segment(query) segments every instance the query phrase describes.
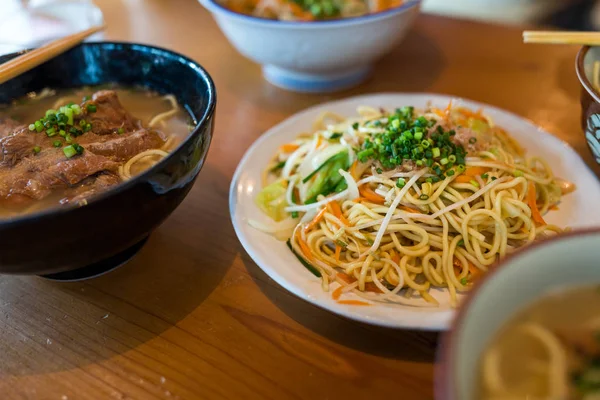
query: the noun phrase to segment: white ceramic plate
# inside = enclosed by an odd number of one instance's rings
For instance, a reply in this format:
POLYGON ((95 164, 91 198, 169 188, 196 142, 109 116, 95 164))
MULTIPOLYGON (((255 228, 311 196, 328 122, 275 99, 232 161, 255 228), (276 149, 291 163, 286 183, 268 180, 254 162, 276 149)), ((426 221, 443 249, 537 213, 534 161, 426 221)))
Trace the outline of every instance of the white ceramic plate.
MULTIPOLYGON (((432 330, 444 330, 448 328, 454 313, 449 304, 449 296, 445 290, 435 290, 431 292, 441 304, 438 308, 409 306, 386 303, 375 303, 371 306, 355 306, 339 304, 331 298, 331 292, 323 292, 319 280, 303 267, 287 247, 285 243, 255 229, 248 224, 249 219, 266 222, 270 221, 254 204, 254 198, 261 188, 261 174, 278 147, 292 140, 301 132, 310 130, 314 120, 325 110, 348 116, 355 116, 357 106, 364 105, 392 109, 407 105, 423 108, 429 102, 443 109, 453 97, 433 94, 378 94, 355 97, 312 107, 289 118, 271 129, 252 145, 239 164, 230 186, 230 209, 232 221, 238 237, 247 252, 268 275, 286 289, 303 299, 323 308, 343 316, 366 323, 390 327, 432 330)), ((560 140, 518 116, 491 106, 467 100, 460 100, 460 104, 475 109, 483 107, 484 113, 492 117, 496 124, 504 128, 523 145, 529 155, 538 155, 549 161, 556 175, 574 182, 579 189, 565 197, 557 210, 544 216, 547 221, 563 227, 583 227, 600 226, 600 213, 597 202, 600 197, 600 186, 596 178, 573 149, 560 140)))

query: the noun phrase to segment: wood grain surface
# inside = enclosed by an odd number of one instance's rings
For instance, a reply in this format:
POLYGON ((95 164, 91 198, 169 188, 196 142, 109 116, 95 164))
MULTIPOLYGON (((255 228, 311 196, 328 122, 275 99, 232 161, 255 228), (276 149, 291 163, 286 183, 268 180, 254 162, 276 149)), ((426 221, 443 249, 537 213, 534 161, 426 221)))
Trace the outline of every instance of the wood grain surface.
POLYGON ((269 279, 252 261, 238 243, 229 219, 228 194, 230 179, 243 153, 262 132, 294 113, 314 104, 353 95, 377 92, 435 92, 462 96, 504 108, 531 120, 571 144, 589 163, 591 159, 579 126, 579 89, 574 70, 575 47, 522 45, 520 29, 422 15, 404 42, 377 64, 371 80, 356 89, 332 95, 308 95, 285 92, 262 80, 260 68, 238 54, 228 43, 208 13, 194 0, 98 0, 108 24, 106 38, 155 44, 181 52, 199 61, 213 75, 218 91, 217 127, 208 159, 191 193, 173 215, 155 232, 137 257, 121 268, 105 276, 81 283, 55 283, 36 277, 0 276, 0 399, 376 399, 432 399, 436 334, 376 328, 345 320, 295 298, 269 279))

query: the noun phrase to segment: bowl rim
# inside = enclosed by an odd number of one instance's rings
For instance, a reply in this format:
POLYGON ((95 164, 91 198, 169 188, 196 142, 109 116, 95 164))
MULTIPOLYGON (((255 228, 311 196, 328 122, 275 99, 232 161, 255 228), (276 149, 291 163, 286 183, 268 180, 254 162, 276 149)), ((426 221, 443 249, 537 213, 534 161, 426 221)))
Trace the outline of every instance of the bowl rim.
POLYGON ((600 235, 600 227, 591 227, 593 228, 576 229, 569 232, 562 233, 553 237, 537 242, 531 244, 518 250, 514 253, 507 256, 492 270, 485 274, 473 288, 463 303, 459 307, 449 330, 442 334, 439 343, 436 358, 434 386, 435 398, 442 400, 454 400, 459 399, 457 391, 456 381, 454 378, 455 371, 451 362, 456 359, 456 344, 459 330, 463 326, 472 305, 476 300, 480 291, 492 278, 501 273, 509 264, 527 254, 543 247, 574 238, 600 235))
POLYGON ((235 19, 257 25, 262 25, 271 28, 277 25, 284 28, 315 29, 323 29, 335 27, 344 27, 364 24, 386 18, 396 14, 399 14, 412 8, 420 6, 422 0, 408 0, 404 3, 398 6, 382 11, 354 17, 327 20, 309 21, 286 21, 269 19, 243 14, 233 11, 220 4, 215 0, 198 0, 204 7, 214 14, 218 13, 227 15, 235 19))
POLYGON ((580 82, 583 87, 592 97, 594 101, 600 103, 600 93, 594 89, 592 84, 587 77, 584 66, 584 61, 585 57, 591 48, 591 46, 583 46, 577 53, 575 65, 576 73, 580 82))
MULTIPOLYGON (((174 154, 196 137, 200 130, 214 115, 217 101, 215 84, 207 71, 196 61, 180 53, 161 47, 134 42, 116 41, 93 41, 91 42, 83 42, 73 48, 111 45, 122 46, 130 50, 139 51, 143 49, 165 53, 183 59, 186 65, 194 69, 208 85, 208 96, 207 107, 198 119, 194 118, 195 125, 184 140, 164 158, 146 170, 125 182, 121 182, 113 188, 93 196, 84 207, 100 202, 106 198, 122 192, 145 179, 173 158, 174 154)), ((72 204, 58 207, 52 207, 35 212, 0 220, 0 229, 9 228, 19 224, 35 222, 45 218, 53 217, 81 209, 81 205, 72 204)), ((2 55, 1 57, 15 57, 33 50, 27 49, 2 55)))

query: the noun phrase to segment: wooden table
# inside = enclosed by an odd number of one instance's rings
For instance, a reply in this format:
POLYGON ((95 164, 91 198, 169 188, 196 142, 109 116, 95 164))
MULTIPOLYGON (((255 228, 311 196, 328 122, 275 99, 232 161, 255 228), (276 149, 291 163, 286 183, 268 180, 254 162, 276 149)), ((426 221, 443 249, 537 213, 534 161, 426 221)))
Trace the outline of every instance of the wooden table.
POLYGON ((269 279, 248 257, 237 240, 229 219, 228 194, 230 179, 245 150, 265 130, 294 113, 316 103, 369 92, 418 91, 448 93, 496 105, 526 117, 570 143, 587 161, 591 160, 579 127, 578 85, 573 68, 576 47, 523 46, 520 42, 520 30, 422 15, 402 45, 378 63, 371 81, 353 90, 335 95, 304 95, 285 92, 263 81, 259 67, 239 55, 227 42, 207 12, 193 0, 98 0, 108 24, 107 38, 150 43, 174 49, 200 61, 212 75, 218 89, 217 127, 208 159, 193 190, 175 213, 155 232, 137 257, 113 273, 82 283, 55 283, 36 277, 0 277, 0 398, 5 399, 331 399, 432 399, 433 367, 437 338, 436 334, 380 329, 345 320, 297 299, 269 279))

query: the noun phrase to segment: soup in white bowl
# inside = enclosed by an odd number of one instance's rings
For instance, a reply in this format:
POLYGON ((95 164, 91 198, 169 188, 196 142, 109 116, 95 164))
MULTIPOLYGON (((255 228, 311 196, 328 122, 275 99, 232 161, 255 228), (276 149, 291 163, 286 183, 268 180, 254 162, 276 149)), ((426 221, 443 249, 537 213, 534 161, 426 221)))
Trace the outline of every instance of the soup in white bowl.
POLYGON ((570 233, 533 245, 507 259, 494 271, 487 275, 473 291, 457 315, 451 331, 444 336, 439 351, 439 362, 436 379, 436 399, 478 400, 493 399, 591 399, 600 394, 600 342, 597 334, 600 329, 600 270, 598 261, 600 257, 600 229, 570 233))

